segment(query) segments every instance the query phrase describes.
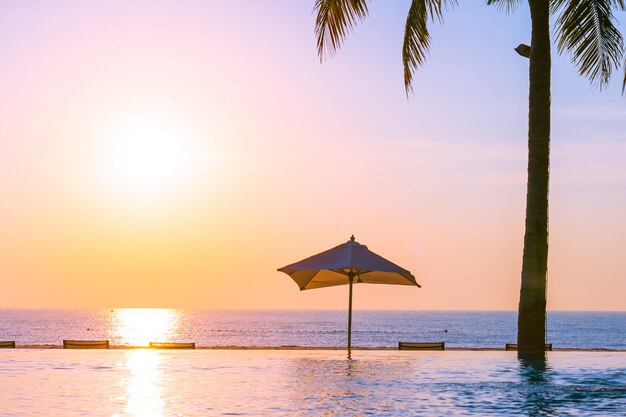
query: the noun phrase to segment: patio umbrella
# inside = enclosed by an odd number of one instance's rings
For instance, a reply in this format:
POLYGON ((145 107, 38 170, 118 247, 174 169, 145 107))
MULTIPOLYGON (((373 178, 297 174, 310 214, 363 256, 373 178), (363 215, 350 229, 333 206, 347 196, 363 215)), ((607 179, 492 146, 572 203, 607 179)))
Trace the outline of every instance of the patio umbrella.
POLYGON ((352 294, 352 285, 358 283, 406 285, 421 287, 416 281, 414 276, 407 270, 391 262, 371 251, 364 245, 357 243, 352 235, 349 241, 331 249, 297 262, 278 269, 278 271, 288 274, 298 285, 300 290, 304 290, 349 284, 348 343, 348 350, 351 348, 352 294))

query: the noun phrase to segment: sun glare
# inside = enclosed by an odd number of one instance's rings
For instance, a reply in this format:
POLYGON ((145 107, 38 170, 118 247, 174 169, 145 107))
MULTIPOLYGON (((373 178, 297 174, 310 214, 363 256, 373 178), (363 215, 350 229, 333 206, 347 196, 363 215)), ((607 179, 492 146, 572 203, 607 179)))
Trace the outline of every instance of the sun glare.
POLYGON ((106 127, 102 143, 103 147, 100 152, 101 164, 101 174, 104 184, 110 188, 136 197, 159 196, 177 189, 189 182, 193 177, 194 163, 201 153, 194 146, 194 132, 182 122, 158 115, 141 114, 122 118, 106 127))
POLYGON ((128 308, 126 309, 116 309, 113 313, 113 331, 115 339, 119 339, 121 344, 136 346, 146 346, 151 342, 175 341, 177 336, 180 317, 180 312, 176 310, 155 308, 128 308))

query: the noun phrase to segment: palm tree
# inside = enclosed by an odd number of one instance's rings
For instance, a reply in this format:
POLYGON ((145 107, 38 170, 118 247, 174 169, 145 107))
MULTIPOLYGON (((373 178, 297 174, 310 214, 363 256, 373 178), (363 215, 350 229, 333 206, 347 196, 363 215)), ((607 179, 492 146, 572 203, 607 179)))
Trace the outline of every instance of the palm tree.
MULTIPOLYGON (((546 298, 546 280, 548 253, 548 209, 550 130, 551 48, 550 33, 550 14, 557 15, 555 31, 559 53, 567 52, 581 74, 602 89, 608 85, 612 72, 624 63, 625 53, 622 36, 615 26, 614 10, 626 11, 626 0, 528 0, 531 19, 531 46, 521 45, 515 50, 529 59, 529 89, 528 172, 525 229, 518 322, 518 348, 520 352, 543 352, 545 348, 546 298)), ((436 20, 442 21, 444 10, 456 5, 456 0, 412 0, 407 15, 402 53, 405 90, 410 93, 413 74, 425 61, 430 41, 428 26, 436 20)), ((321 59, 338 49, 347 35, 368 13, 367 0, 315 0, 317 50, 321 59)), ((521 4, 523 0, 487 0, 488 5, 494 4, 509 12, 521 4)), ((626 92, 626 71, 621 91, 626 92)))
MULTIPOLYGON (((569 52, 573 63, 578 67, 579 73, 599 85, 601 89, 607 86, 613 69, 620 66, 624 57, 623 38, 614 25, 613 8, 625 10, 625 0, 529 0, 531 20, 531 45, 529 53, 529 98, 528 167, 526 216, 518 322, 518 348, 520 352, 533 352, 544 351, 546 312, 546 279, 548 252, 548 202, 549 180, 551 59, 550 24, 550 12, 557 13, 556 34, 559 53, 569 52)), ((497 4, 511 11, 521 0, 488 0, 488 4, 497 4)), ((622 91, 626 85, 625 75, 622 91)))

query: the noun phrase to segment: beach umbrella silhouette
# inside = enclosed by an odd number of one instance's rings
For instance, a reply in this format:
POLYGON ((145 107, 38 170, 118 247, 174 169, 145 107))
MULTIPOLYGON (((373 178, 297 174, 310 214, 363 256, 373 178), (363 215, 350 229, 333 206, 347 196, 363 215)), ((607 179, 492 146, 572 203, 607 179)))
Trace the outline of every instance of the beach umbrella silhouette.
POLYGON ((414 276, 407 270, 391 262, 371 251, 364 245, 357 243, 352 235, 349 241, 331 249, 278 269, 278 271, 288 274, 298 285, 300 290, 304 290, 349 284, 348 335, 348 351, 351 347, 352 297, 352 288, 355 283, 405 285, 421 287, 416 281, 414 276))

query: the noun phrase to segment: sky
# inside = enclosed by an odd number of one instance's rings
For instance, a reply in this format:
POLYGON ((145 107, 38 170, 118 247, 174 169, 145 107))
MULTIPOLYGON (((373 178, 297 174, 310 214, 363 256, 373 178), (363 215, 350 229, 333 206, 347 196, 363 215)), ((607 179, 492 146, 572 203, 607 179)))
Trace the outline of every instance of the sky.
MULTIPOLYGON (((50 308, 163 307, 215 309, 344 309, 347 304, 347 287, 337 287, 300 292, 294 282, 276 269, 347 241, 353 233, 357 241, 412 272, 423 287, 356 285, 354 309, 389 309, 516 310, 519 294, 526 186, 528 62, 512 50, 520 43, 529 43, 530 32, 527 5, 509 16, 479 1, 468 1, 447 12, 443 25, 433 24, 429 62, 415 74, 413 94, 404 94, 401 59, 403 27, 409 1, 370 2, 370 17, 356 28, 336 54, 321 62, 315 48, 313 0, 163 1, 103 2, 2 0, 0 8, 0 308, 50 308)), ((552 139, 548 305, 549 310, 626 310, 626 100, 621 96, 621 72, 603 92, 578 75, 568 56, 559 56, 554 47, 552 78, 552 139)))

